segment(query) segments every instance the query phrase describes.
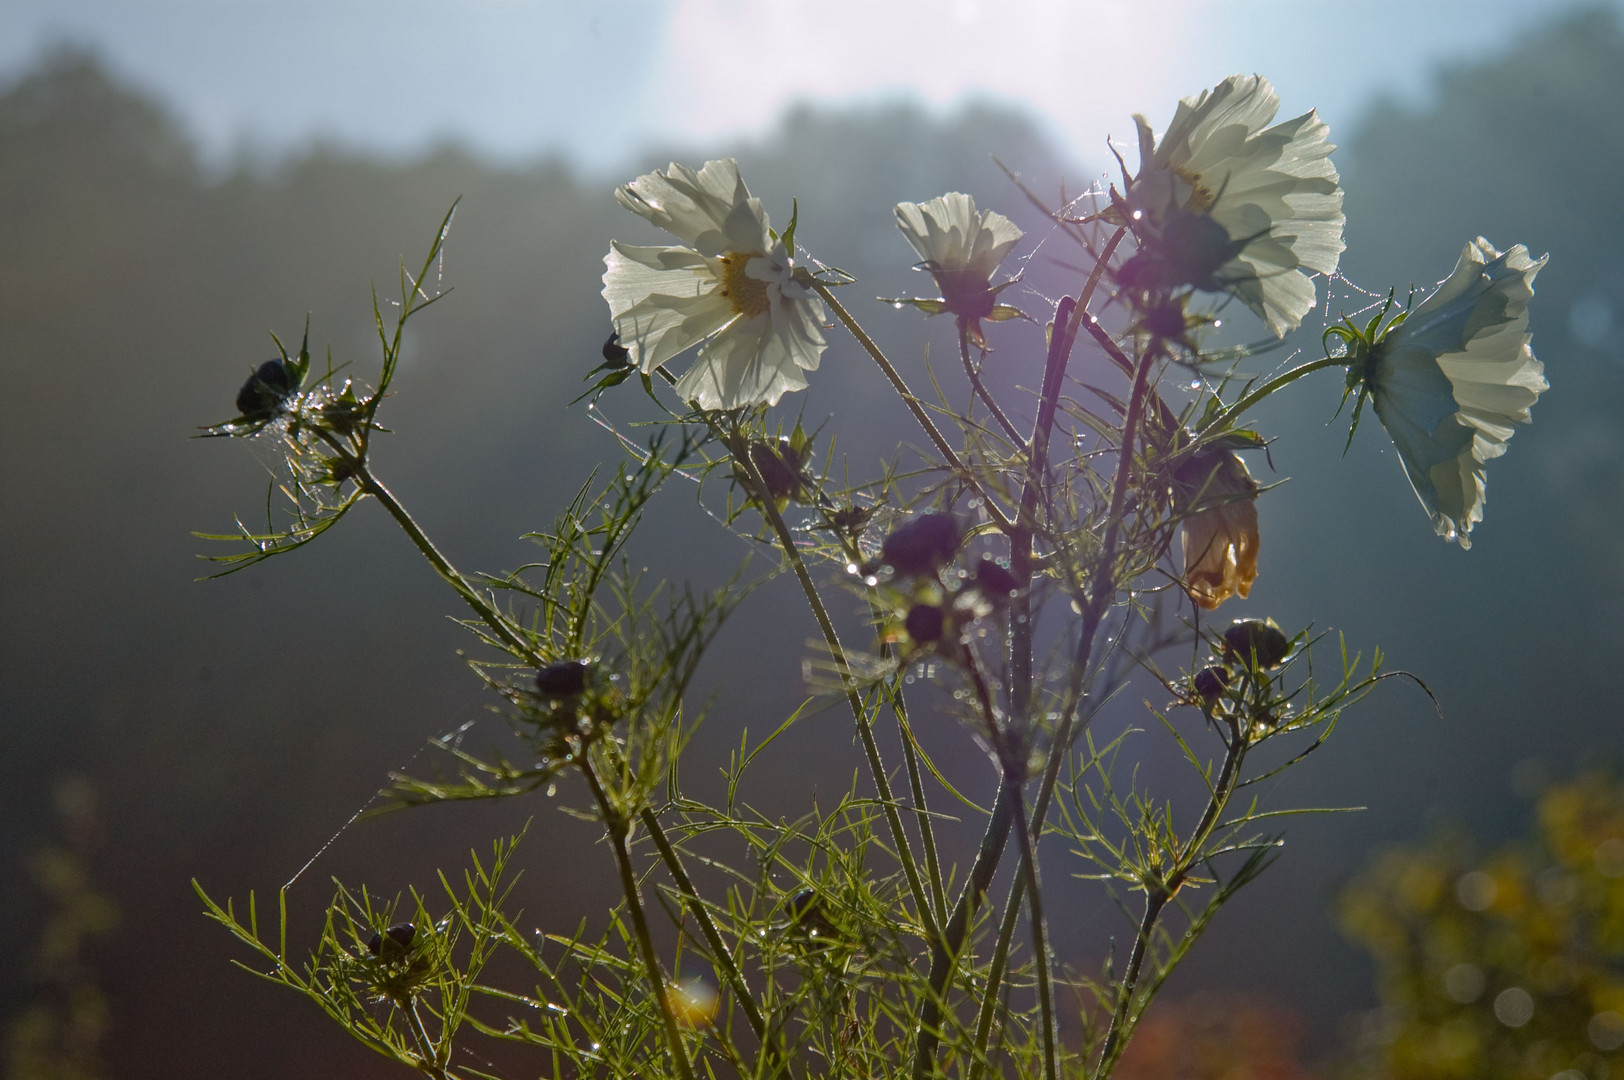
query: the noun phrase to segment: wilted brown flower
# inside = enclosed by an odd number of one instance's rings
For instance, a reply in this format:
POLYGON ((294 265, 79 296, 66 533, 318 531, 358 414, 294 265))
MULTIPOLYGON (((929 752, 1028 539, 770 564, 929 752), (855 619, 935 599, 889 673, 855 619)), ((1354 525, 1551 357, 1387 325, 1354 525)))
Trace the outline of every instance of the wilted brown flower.
POLYGON ((1232 596, 1246 597, 1257 574, 1257 559, 1260 543, 1255 501, 1260 488, 1236 453, 1219 446, 1200 450, 1174 472, 1174 510, 1182 515, 1182 546, 1185 588, 1194 603, 1210 611, 1232 596))

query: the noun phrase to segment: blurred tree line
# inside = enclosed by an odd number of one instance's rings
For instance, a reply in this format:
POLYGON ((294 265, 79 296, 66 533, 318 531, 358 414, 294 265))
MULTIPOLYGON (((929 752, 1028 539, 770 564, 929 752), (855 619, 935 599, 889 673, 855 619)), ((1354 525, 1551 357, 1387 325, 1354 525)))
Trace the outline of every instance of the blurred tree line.
MULTIPOLYGON (((609 237, 630 231, 609 191, 641 168, 732 152, 777 216, 798 197, 803 245, 859 276, 851 301, 923 289, 889 214, 894 202, 964 189, 1040 236, 1042 221, 988 155, 1020 172, 1051 201, 1104 175, 1066 164, 1019 114, 976 107, 942 121, 901 105, 840 114, 792 112, 768 138, 744 148, 656 148, 621 177, 585 177, 562 161, 496 167, 449 145, 410 161, 370 160, 333 145, 208 173, 163 105, 112 80, 94 56, 71 48, 47 55, 0 94, 0 496, 0 821, 0 1012, 20 1016, 42 993, 35 938, 59 906, 21 869, 53 842, 52 791, 71 773, 94 786, 106 836, 85 859, 88 891, 110 893, 121 920, 92 952, 110 1018, 103 1050, 115 1076, 371 1075, 379 1067, 302 1009, 226 966, 227 943, 200 918, 187 879, 199 875, 218 894, 273 893, 431 736, 489 722, 455 650, 465 645, 416 555, 367 513, 310 556, 200 586, 195 530, 228 531, 230 513, 262 514, 265 471, 253 458, 184 435, 227 414, 242 378, 311 316, 312 342, 364 378, 374 359, 369 284, 385 297, 459 195, 443 280, 456 291, 414 325, 378 467, 462 565, 505 568, 532 557, 519 535, 544 523, 617 443, 574 398, 608 330, 598 282, 609 237)), ((1624 376, 1611 345, 1624 314, 1614 176, 1624 155, 1624 37, 1610 16, 1583 12, 1514 47, 1441 74, 1432 101, 1330 120, 1348 193, 1348 276, 1373 293, 1441 279, 1471 235, 1553 253, 1533 309, 1534 345, 1554 386, 1494 475, 1481 541, 1466 555, 1431 536, 1383 439, 1326 431, 1340 388, 1321 382, 1269 419, 1292 449, 1279 474, 1336 475, 1335 486, 1285 485, 1264 500, 1262 575, 1245 611, 1296 623, 1329 611, 1354 648, 1380 647, 1438 693, 1442 719, 1420 694, 1388 690, 1289 780, 1296 800, 1373 809, 1293 825, 1285 860, 1231 911, 1169 993, 1242 989, 1291 1001, 1306 1014, 1310 1057, 1336 1036, 1336 1017, 1370 1004, 1369 971, 1325 918, 1331 892, 1374 844, 1413 834, 1417 820, 1447 809, 1493 839, 1522 813, 1507 777, 1526 758, 1564 765, 1583 751, 1616 746, 1622 574, 1614 556, 1624 449, 1624 376)), ((522 808, 465 807, 344 828, 290 895, 296 909, 321 903, 329 873, 405 885, 521 820, 522 808)), ((694 760, 737 746, 738 728, 786 714, 800 698, 800 651, 781 629, 770 591, 725 631, 736 666, 708 673, 722 694, 694 760)), ((592 835, 543 805, 524 851, 527 918, 561 920, 604 909, 609 897, 569 872, 592 835)), ((837 447, 863 469, 906 454, 855 350, 831 347, 804 410, 809 430, 832 411, 871 440, 837 447)), ((640 552, 655 574, 722 578, 748 552, 719 536, 696 502, 662 507, 661 545, 640 552)), ((798 802, 814 784, 844 789, 854 764, 803 728, 778 751, 798 802)), ((1065 268, 1040 249, 1024 286, 1052 298, 1068 286, 1065 268)), ((1033 387, 1042 358, 993 356, 988 377, 1033 387)), ((934 366, 953 378, 951 326, 941 325, 934 366)), ((945 738, 939 752, 949 770, 974 752, 945 738)), ((624 393, 608 421, 637 438, 624 393)), ((1329 314, 1371 302, 1344 289, 1329 314)), ((1311 332, 1287 345, 1318 354, 1311 332)))

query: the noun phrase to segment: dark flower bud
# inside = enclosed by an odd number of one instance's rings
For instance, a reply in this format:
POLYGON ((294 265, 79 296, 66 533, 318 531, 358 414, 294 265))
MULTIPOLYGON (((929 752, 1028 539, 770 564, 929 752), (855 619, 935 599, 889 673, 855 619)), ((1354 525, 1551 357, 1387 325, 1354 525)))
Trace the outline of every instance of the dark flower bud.
POLYGON ((862 506, 852 504, 838 508, 828 513, 829 527, 837 532, 853 537, 861 533, 876 510, 878 505, 862 506))
POLYGON ((806 888, 798 892, 787 900, 785 906, 793 925, 803 931, 813 936, 824 937, 839 937, 839 931, 824 912, 823 907, 814 889, 806 888))
POLYGON ((1156 337, 1169 340, 1181 340, 1188 329, 1183 302, 1170 298, 1153 305, 1143 314, 1142 327, 1156 337))
POLYGON ((1226 285, 1216 277, 1219 271, 1236 257, 1255 236, 1238 241, 1231 238, 1225 227, 1206 214, 1178 210, 1168 215, 1159 232, 1141 237, 1140 250, 1123 264, 1117 275, 1118 283, 1131 293, 1158 293, 1189 286, 1205 291, 1222 291, 1226 285))
POLYGON ((775 442, 754 442, 749 447, 750 462, 760 475, 770 496, 775 499, 797 499, 804 495, 807 481, 804 471, 803 453, 797 450, 789 438, 780 438, 775 442))
POLYGON ((245 417, 256 419, 270 416, 285 400, 293 389, 290 374, 282 360, 274 359, 262 364, 246 381, 237 395, 236 404, 239 414, 245 417))
POLYGON ((384 959, 392 959, 404 955, 409 948, 415 936, 416 928, 414 924, 408 922, 391 925, 384 930, 374 932, 368 943, 368 950, 372 956, 384 959))
POLYGON ((940 607, 928 604, 917 604, 908 611, 904 625, 910 637, 917 643, 924 644, 935 642, 941 639, 945 624, 945 615, 940 607))
POLYGON ((1238 620, 1224 632, 1221 651, 1227 660, 1249 667, 1254 665, 1261 670, 1267 670, 1280 664, 1290 650, 1290 641, 1272 619, 1254 620, 1238 620))
POLYGON ((957 552, 961 537, 961 529, 958 521, 951 513, 932 512, 919 516, 898 528, 886 537, 882 544, 879 562, 890 565, 898 575, 921 576, 932 573, 953 560, 957 552))
POLYGON ((582 694, 585 690, 593 666, 589 660, 566 660, 548 664, 539 671, 536 680, 537 689, 544 697, 561 698, 582 694))
POLYGON ((1002 601, 1020 588, 1021 584, 1010 570, 990 558, 982 558, 977 565, 973 579, 974 586, 990 600, 1002 601))
POLYGON ((630 367, 629 351, 619 344, 619 337, 617 332, 611 332, 601 349, 604 362, 604 368, 610 370, 622 370, 630 367))
POLYGON ((1214 704, 1221 696, 1231 679, 1229 669, 1215 665, 1204 668, 1195 674, 1192 681, 1194 690, 1200 699, 1208 705, 1214 704))

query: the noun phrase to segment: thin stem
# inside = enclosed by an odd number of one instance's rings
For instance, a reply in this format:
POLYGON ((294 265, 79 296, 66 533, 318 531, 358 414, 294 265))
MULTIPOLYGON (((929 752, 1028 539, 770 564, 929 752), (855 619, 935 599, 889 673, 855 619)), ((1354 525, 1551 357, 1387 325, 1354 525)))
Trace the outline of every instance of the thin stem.
POLYGON ((417 1012, 415 999, 403 1002, 396 1001, 397 1008, 404 1014, 409 1029, 417 1046, 421 1063, 419 1067, 422 1072, 436 1080, 453 1080, 452 1075, 440 1062, 432 1041, 417 1012))
POLYGON ((947 984, 975 911, 991 884, 1016 814, 1020 812, 1018 790, 1002 772, 993 809, 968 878, 940 939, 933 945, 928 990, 920 1006, 913 1072, 914 1080, 922 1080, 931 1074, 940 1035, 940 1025, 947 984))
POLYGON ((841 678, 842 686, 854 719, 892 840, 912 893, 919 919, 928 941, 936 941, 940 932, 911 847, 868 716, 834 625, 786 524, 768 492, 767 485, 737 437, 728 437, 726 443, 734 460, 750 479, 758 508, 774 531, 803 591, 841 678))
POLYGON ((968 1080, 979 1080, 986 1068, 986 1058, 1002 980, 1006 968, 1026 886, 1025 876, 1018 876, 1012 886, 989 967, 975 1034, 975 1047, 968 1080))
POLYGON ((945 936, 933 953, 928 993, 921 1005, 913 1074, 918 1079, 930 1074, 940 1036, 941 1009, 955 960, 968 932, 969 923, 991 883, 1005 847, 1011 825, 1025 814, 1021 802, 1021 788, 1024 783, 1024 751, 1011 744, 1007 728, 999 723, 986 681, 967 650, 965 668, 990 739, 998 755, 1000 780, 994 810, 969 877, 947 925, 945 936))
POLYGON ((930 880, 934 917, 938 926, 945 924, 948 917, 946 906, 946 891, 934 834, 934 827, 929 812, 919 764, 919 753, 910 724, 905 701, 901 688, 897 687, 891 697, 892 708, 898 722, 912 799, 915 807, 915 816, 925 854, 926 870, 930 880))
POLYGON ((1301 365, 1271 379, 1224 410, 1217 423, 1228 423, 1274 392, 1308 374, 1330 367, 1346 367, 1349 362, 1348 358, 1327 356, 1301 365))
MULTIPOLYGON (((1050 966, 1036 849, 1028 824, 1023 801, 1016 816, 1016 828, 1026 886, 1028 911, 1032 936, 1044 1046, 1044 1066, 1045 1080, 1057 1080, 1058 1050, 1050 966)), ((1020 800, 1020 790, 1017 786, 1017 800, 1020 800)))
POLYGON ((727 948, 709 912, 653 810, 646 807, 639 813, 639 820, 648 832, 685 902, 688 910, 695 918, 715 961, 744 1011, 748 1023, 757 1039, 765 1042, 767 1035, 766 1022, 734 954, 727 948))
POLYGON ((532 647, 494 606, 484 598, 439 550, 398 500, 371 471, 363 457, 328 432, 322 431, 322 439, 340 454, 351 475, 362 491, 378 500, 444 581, 454 589, 511 652, 534 663, 540 663, 540 658, 532 647))
POLYGON ((652 939, 636 875, 632 866, 627 841, 629 826, 611 802, 590 761, 583 754, 578 764, 600 809, 620 876, 628 912, 646 975, 651 986, 666 1035, 667 1044, 681 1080, 695 1080, 668 991, 668 983, 652 939))
POLYGON ((983 489, 978 478, 969 470, 932 420, 920 401, 908 387, 897 370, 855 319, 839 302, 826 284, 813 280, 812 286, 880 368, 927 435, 947 466, 982 495, 985 510, 1000 530, 1006 532, 1014 526, 992 500, 990 494, 983 489))
POLYGON ((1127 1028, 1139 977, 1159 915, 1187 878, 1206 842, 1210 838, 1235 787, 1247 747, 1238 723, 1229 718, 1230 736, 1219 778, 1211 791, 1208 804, 1195 828, 1177 852, 1170 871, 1163 881, 1147 887, 1146 907, 1118 993, 1117 1002, 1097 1066, 1096 1078, 1108 1076, 1116 1057, 1126 1040, 1127 1028))
MULTIPOLYGON (((505 618, 483 599, 438 549, 405 508, 347 447, 327 436, 327 442, 346 457, 363 490, 379 500, 444 580, 451 585, 504 642, 533 661, 540 661, 528 644, 519 638, 505 618)), ((733 954, 725 946, 718 930, 657 817, 651 809, 645 808, 640 812, 640 820, 649 833, 668 871, 687 901, 688 909, 696 919, 717 963, 744 1010, 748 1022, 758 1038, 765 1038, 766 1023, 733 954)))
POLYGON ((958 320, 958 332, 961 361, 974 394, 980 398, 988 408, 995 419, 1014 443, 1019 444, 1022 436, 981 381, 978 368, 972 361, 969 349, 969 334, 972 321, 961 315, 958 320))
POLYGON ((1127 964, 1109 1030, 1102 1049, 1095 1080, 1101 1080, 1109 1075, 1121 1042, 1122 1030, 1130 1008, 1134 988, 1159 916, 1171 895, 1167 892, 1156 890, 1147 892, 1146 905, 1127 964))

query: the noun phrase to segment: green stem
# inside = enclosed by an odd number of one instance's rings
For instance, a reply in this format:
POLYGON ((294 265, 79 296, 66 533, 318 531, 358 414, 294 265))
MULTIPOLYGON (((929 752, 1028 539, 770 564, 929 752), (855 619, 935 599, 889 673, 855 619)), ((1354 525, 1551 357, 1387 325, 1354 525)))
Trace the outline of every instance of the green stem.
POLYGON ((396 1000, 396 1007, 404 1014, 409 1029, 417 1046, 421 1063, 419 1067, 424 1074, 438 1080, 453 1080, 452 1075, 439 1061, 438 1055, 417 1011, 415 1000, 408 1000, 403 1003, 396 1000))
POLYGON ((921 402, 908 387, 897 370, 855 319, 836 299, 828 286, 814 280, 812 286, 882 371, 951 470, 981 494, 986 511, 1000 531, 1007 532, 1014 526, 982 487, 978 478, 967 467, 926 412, 921 402))
POLYGON ((744 471, 757 495, 755 502, 773 530, 796 576, 841 678, 842 686, 853 716, 893 843, 909 884, 926 940, 936 941, 940 932, 913 853, 910 840, 905 830, 868 715, 834 625, 786 524, 770 495, 766 484, 737 436, 729 436, 725 443, 736 464, 744 471))
MULTIPOLYGON (((538 664, 541 660, 500 613, 482 597, 440 551, 393 494, 345 446, 329 442, 346 457, 361 488, 380 502, 430 563, 441 578, 453 587, 502 641, 519 654, 538 664)), ((733 955, 727 950, 715 925, 663 828, 652 810, 645 808, 640 816, 673 879, 688 901, 688 908, 696 919, 722 971, 743 1006, 747 1019, 758 1038, 764 1037, 766 1024, 733 955)), ((588 780, 596 791, 601 791, 593 774, 588 780)), ((661 986, 661 1001, 666 1000, 661 986)))
POLYGON ((702 934, 715 961, 744 1011, 748 1023, 757 1039, 765 1042, 767 1035, 766 1022, 733 953, 726 947, 715 924, 674 848, 652 809, 646 807, 639 813, 639 820, 648 832, 685 902, 687 909, 699 923, 702 934))
POLYGON ((1094 1080, 1106 1080, 1111 1074, 1121 1043, 1122 1032, 1132 1001, 1133 991, 1160 914, 1171 895, 1159 889, 1147 892, 1145 908, 1128 962, 1109 1030, 1101 1054, 1094 1080))
POLYGON ((962 316, 958 318, 959 343, 961 360, 974 394, 981 399, 988 408, 994 418, 1012 441, 1018 445, 1021 440, 1021 435, 981 381, 978 369, 972 362, 969 350, 969 333, 972 320, 962 316))
POLYGON ((630 919, 646 976, 650 984, 665 1032, 668 1048, 681 1080, 695 1080, 692 1069, 668 992, 669 986, 652 939, 636 875, 632 865, 627 840, 629 826, 611 802, 589 759, 583 754, 579 760, 580 769, 600 809, 618 869, 630 919))
POLYGON ((1224 411, 1214 424, 1227 424, 1274 392, 1310 373, 1330 367, 1346 367, 1349 362, 1349 358, 1329 356, 1300 365, 1277 376, 1243 397, 1224 411))
POLYGON ((1161 882, 1147 885, 1146 907, 1118 993, 1116 1005, 1095 1073, 1095 1080, 1106 1080, 1126 1039, 1138 980, 1160 914, 1185 881, 1216 826, 1237 782, 1247 747, 1238 723, 1231 717, 1229 743, 1217 782, 1211 790, 1208 804, 1195 828, 1177 853, 1169 873, 1161 882))
POLYGON ((1025 876, 1019 876, 1013 883, 990 962, 975 1034, 975 1049, 972 1059, 968 1080, 980 1080, 987 1067, 987 1052, 1003 976, 1006 968, 1026 886, 1025 876))
POLYGON ((483 597, 439 550, 398 500, 370 470, 364 459, 329 433, 323 431, 322 438, 340 454, 356 483, 362 491, 376 499, 394 519, 443 580, 449 584, 513 654, 536 664, 542 661, 533 648, 495 607, 483 597))
POLYGON ((1028 910, 1032 936, 1044 1047, 1044 1080, 1057 1080, 1058 1050, 1050 966, 1036 849, 1028 824, 1024 804, 1017 786, 1018 811, 1016 817, 1016 828, 1026 886, 1028 910))
POLYGON ((1018 787, 1002 774, 993 809, 968 878, 940 939, 933 944, 927 992, 920 1006, 913 1072, 914 1080, 923 1080, 931 1074, 940 1037, 940 1024, 949 978, 968 933, 970 921, 991 884, 1016 814, 1020 812, 1018 787))
POLYGON ((892 708, 898 722, 911 794, 915 808, 915 816, 925 854, 926 870, 930 880, 934 919, 938 926, 945 924, 948 917, 946 906, 946 891, 934 834, 934 827, 929 812, 919 764, 919 753, 910 724, 905 701, 900 687, 893 687, 891 698, 892 708))

